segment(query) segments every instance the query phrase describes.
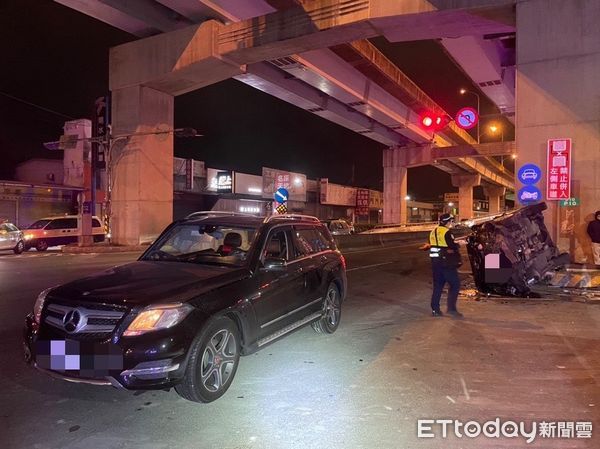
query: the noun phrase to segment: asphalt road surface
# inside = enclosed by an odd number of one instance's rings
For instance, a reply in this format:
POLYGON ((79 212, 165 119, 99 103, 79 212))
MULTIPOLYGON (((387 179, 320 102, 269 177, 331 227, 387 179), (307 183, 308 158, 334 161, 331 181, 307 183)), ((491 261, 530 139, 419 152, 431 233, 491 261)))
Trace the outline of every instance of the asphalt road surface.
MULTIPOLYGON (((30 311, 38 291, 135 258, 136 254, 64 254, 57 252, 0 255, 0 448, 146 448, 297 449, 521 448, 600 448, 600 306, 556 300, 459 300, 459 308, 466 314, 463 320, 429 317, 430 275, 427 256, 410 245, 397 247, 348 253, 349 296, 343 306, 342 322, 336 334, 323 336, 306 327, 242 360, 232 386, 225 396, 212 404, 196 404, 180 399, 174 391, 130 392, 104 387, 68 383, 45 376, 23 363, 20 339, 24 316, 30 311), (486 429, 491 436, 468 437, 453 421, 484 423, 498 419, 498 428, 509 421, 523 422, 527 433, 535 426, 533 444, 509 426, 496 438, 493 426, 486 429), (450 419, 444 439, 440 423, 420 428, 425 438, 418 438, 418 419, 450 419), (592 422, 591 440, 587 438, 589 426, 592 422)), ((476 425, 470 425, 471 434, 476 434, 476 425)))

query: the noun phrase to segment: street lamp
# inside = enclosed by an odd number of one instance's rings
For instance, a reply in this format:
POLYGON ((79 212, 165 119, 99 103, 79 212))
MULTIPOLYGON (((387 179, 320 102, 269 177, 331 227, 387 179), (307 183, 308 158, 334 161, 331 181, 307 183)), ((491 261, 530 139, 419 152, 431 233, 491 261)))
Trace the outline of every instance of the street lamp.
MULTIPOLYGON (((501 142, 505 141, 504 140, 504 136, 503 132, 504 130, 502 126, 495 123, 491 123, 488 128, 489 132, 493 135, 497 135, 498 132, 500 132, 501 138, 501 142)), ((502 155, 501 158, 501 165, 503 171, 504 169, 504 155, 502 155)))
POLYGON ((468 93, 476 96, 477 98, 477 112, 478 116, 477 127, 477 142, 479 145, 480 141, 480 95, 475 92, 467 90, 468 89, 461 88, 459 92, 462 96, 468 93))
POLYGON ((501 141, 503 142, 504 137, 503 132, 504 131, 502 126, 496 125, 498 124, 493 123, 488 128, 491 134, 495 134, 499 132, 500 132, 501 136, 501 141))

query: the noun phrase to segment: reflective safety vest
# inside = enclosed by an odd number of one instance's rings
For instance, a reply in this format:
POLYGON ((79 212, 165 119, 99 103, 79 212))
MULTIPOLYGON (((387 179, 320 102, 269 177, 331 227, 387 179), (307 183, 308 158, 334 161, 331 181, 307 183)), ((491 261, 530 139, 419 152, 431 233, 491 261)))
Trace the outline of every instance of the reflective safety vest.
POLYGON ((436 258, 440 257, 441 252, 448 248, 446 240, 446 233, 450 230, 443 226, 437 226, 434 230, 430 231, 429 240, 430 247, 429 254, 431 258, 436 258))

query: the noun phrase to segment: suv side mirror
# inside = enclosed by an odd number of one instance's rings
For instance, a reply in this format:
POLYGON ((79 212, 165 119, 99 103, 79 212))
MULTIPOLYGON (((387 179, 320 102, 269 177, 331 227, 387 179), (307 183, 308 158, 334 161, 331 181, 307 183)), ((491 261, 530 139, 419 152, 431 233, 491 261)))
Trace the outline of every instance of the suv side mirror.
POLYGON ((282 258, 276 258, 272 257, 270 258, 266 258, 264 262, 264 268, 262 268, 266 271, 282 271, 286 268, 287 264, 286 260, 282 258))

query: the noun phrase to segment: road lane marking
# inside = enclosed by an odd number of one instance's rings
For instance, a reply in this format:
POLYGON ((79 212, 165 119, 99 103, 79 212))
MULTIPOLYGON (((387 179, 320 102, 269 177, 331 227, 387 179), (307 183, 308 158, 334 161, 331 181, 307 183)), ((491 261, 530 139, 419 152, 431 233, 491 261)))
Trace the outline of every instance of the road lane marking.
POLYGON ((387 262, 369 265, 352 268, 345 270, 348 272, 364 269, 376 267, 391 264, 396 263, 398 262, 394 261, 392 262, 387 262))
POLYGON ((460 378, 462 386, 465 396, 468 402, 470 399, 470 395, 467 388, 466 383, 463 377, 461 376, 460 378))

